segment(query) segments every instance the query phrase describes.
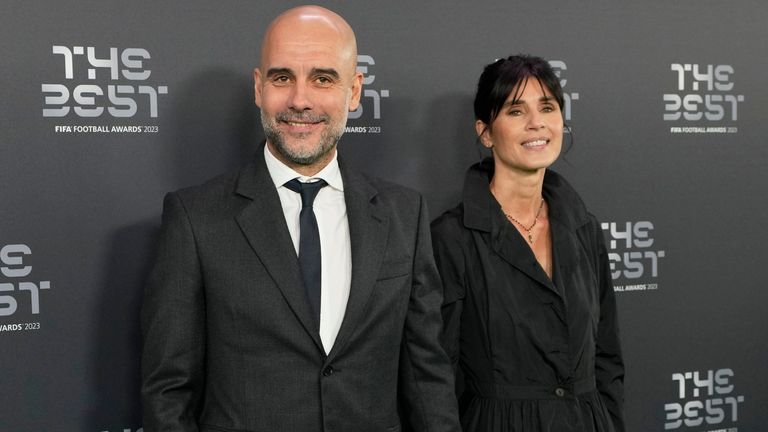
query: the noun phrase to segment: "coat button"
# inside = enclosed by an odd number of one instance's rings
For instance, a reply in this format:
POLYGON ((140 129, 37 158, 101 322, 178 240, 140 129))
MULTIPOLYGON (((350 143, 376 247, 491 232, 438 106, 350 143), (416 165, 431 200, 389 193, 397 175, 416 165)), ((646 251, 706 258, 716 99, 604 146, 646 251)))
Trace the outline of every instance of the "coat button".
POLYGON ((555 393, 556 396, 560 397, 564 397, 566 393, 564 389, 562 388, 556 388, 555 393))
POLYGON ((324 368, 322 372, 323 376, 329 377, 330 376, 334 373, 334 370, 332 366, 328 366, 324 368))

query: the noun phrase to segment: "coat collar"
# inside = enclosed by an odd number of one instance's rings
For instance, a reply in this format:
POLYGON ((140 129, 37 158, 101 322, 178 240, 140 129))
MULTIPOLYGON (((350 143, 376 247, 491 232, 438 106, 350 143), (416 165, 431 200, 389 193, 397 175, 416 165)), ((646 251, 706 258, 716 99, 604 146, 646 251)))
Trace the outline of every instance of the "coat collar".
MULTIPOLYGON (((494 221, 502 220, 506 223, 500 206, 489 190, 489 183, 494 171, 492 158, 487 158, 482 161, 471 166, 467 172, 464 185, 462 201, 464 205, 464 223, 468 228, 491 232, 494 226, 494 221)), ((588 213, 583 202, 571 185, 561 176, 553 170, 547 169, 545 173, 543 188, 543 194, 549 208, 549 217, 555 219, 570 230, 574 231, 588 222, 588 213)))
MULTIPOLYGON (((562 299, 562 291, 557 288, 537 262, 529 246, 505 217, 500 205, 490 192, 489 183, 493 175, 493 161, 489 158, 470 167, 466 175, 463 193, 464 225, 469 229, 489 233, 490 247, 506 261, 531 278, 549 289, 550 294, 542 297, 543 301, 551 303, 551 293, 562 299)), ((554 277, 557 281, 558 274, 573 267, 576 257, 566 253, 557 253, 570 250, 569 244, 577 241, 576 231, 589 221, 589 215, 579 196, 566 180, 554 171, 547 170, 544 177, 543 194, 548 205, 554 264, 554 277)), ((563 311, 558 311, 561 316, 564 320, 563 311)))

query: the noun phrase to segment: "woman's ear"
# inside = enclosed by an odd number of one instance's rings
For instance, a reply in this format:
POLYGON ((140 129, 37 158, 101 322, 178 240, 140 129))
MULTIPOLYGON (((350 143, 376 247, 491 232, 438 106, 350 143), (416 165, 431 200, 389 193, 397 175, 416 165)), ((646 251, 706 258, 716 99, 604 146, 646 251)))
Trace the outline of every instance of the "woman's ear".
POLYGON ((492 148, 493 144, 489 136, 488 125, 481 120, 476 120, 475 125, 476 132, 479 140, 482 145, 487 148, 492 148))

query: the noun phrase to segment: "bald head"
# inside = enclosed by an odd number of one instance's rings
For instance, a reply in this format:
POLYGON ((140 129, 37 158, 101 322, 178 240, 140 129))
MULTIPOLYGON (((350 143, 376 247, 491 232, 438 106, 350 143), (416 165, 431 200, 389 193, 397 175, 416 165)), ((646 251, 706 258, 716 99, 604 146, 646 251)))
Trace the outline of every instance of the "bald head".
POLYGON ((349 24, 335 12, 316 6, 303 6, 288 10, 276 18, 269 26, 263 39, 260 66, 254 70, 255 101, 261 110, 262 124, 267 140, 267 148, 284 164, 305 175, 312 176, 329 163, 335 154, 336 145, 344 131, 348 113, 359 107, 363 76, 356 71, 357 55, 355 36, 349 24))
POLYGON ((357 58, 357 47, 354 32, 351 27, 341 16, 330 10, 319 6, 307 5, 309 6, 301 6, 287 10, 274 19, 267 29, 262 43, 261 60, 262 68, 274 49, 278 49, 282 46, 297 44, 332 44, 338 49, 338 53, 353 72, 356 66, 357 58))

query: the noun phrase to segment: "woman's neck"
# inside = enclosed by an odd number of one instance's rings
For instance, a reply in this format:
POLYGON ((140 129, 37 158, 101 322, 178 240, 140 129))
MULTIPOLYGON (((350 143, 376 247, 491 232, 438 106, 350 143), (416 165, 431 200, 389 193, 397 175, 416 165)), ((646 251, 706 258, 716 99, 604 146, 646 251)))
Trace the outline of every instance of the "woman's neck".
POLYGON ((543 182, 545 170, 541 169, 535 172, 524 173, 496 169, 489 186, 492 193, 501 206, 504 212, 518 219, 533 219, 541 204, 542 196, 543 182))

